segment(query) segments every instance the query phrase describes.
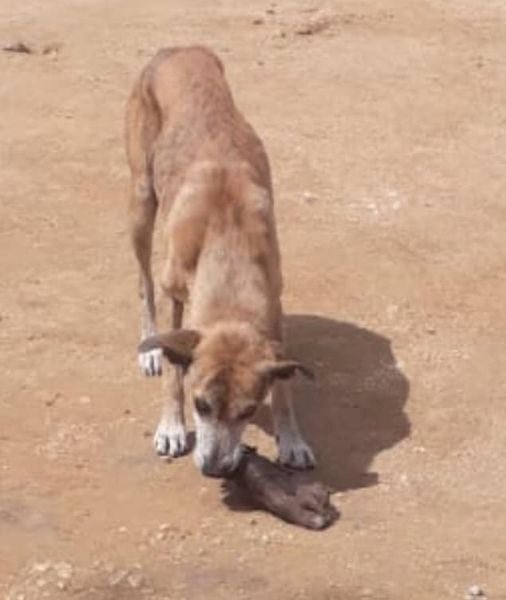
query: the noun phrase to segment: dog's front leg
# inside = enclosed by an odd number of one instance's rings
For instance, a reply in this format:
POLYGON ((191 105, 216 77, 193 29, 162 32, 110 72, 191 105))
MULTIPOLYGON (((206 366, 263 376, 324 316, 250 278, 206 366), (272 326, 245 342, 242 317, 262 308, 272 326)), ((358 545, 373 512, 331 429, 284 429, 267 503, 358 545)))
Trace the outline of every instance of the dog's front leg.
POLYGON ((290 383, 285 381, 279 381, 274 384, 272 392, 272 409, 275 433, 279 451, 279 462, 288 467, 296 469, 309 469, 315 467, 315 460, 314 455, 309 445, 305 442, 299 430, 293 409, 290 383))
POLYGON ((154 443, 156 451, 159 455, 167 455, 172 457, 176 457, 184 454, 187 450, 187 438, 184 411, 184 396, 181 367, 170 365, 165 371, 165 378, 164 392, 165 398, 161 418, 154 437, 154 443))
MULTIPOLYGON (((161 418, 154 437, 154 445, 158 454, 176 457, 184 454, 187 450, 187 440, 184 410, 184 399, 183 372, 181 367, 169 364, 165 370, 164 384, 163 389, 165 398, 161 418)), ((172 329, 178 329, 182 326, 183 310, 183 302, 172 298, 172 329)))

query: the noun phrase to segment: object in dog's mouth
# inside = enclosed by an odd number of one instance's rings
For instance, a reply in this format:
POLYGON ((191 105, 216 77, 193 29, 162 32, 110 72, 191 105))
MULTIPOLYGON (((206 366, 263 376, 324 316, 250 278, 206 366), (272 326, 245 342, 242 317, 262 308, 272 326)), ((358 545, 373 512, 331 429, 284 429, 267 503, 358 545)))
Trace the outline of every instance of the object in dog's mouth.
POLYGON ((229 479, 242 490, 246 492, 250 499, 263 508, 286 521, 309 529, 318 530, 324 529, 333 523, 338 517, 338 512, 330 502, 330 495, 328 490, 319 482, 301 483, 296 474, 283 468, 264 457, 259 455, 254 448, 245 447, 240 465, 229 479))

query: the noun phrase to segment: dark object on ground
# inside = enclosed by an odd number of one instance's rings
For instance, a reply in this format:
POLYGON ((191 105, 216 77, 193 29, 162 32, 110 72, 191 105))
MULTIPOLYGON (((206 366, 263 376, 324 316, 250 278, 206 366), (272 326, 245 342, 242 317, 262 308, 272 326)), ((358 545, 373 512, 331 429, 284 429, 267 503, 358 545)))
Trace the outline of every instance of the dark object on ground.
POLYGON ((55 43, 50 43, 45 45, 41 51, 42 55, 54 55, 58 54, 61 50, 62 45, 57 42, 53 42, 55 43))
POLYGON ((19 53, 32 54, 33 50, 27 46, 27 45, 22 42, 16 42, 18 43, 11 44, 3 47, 2 50, 8 52, 14 52, 19 53))
POLYGON ((321 18, 313 20, 309 22, 301 24, 300 26, 296 28, 295 33, 297 35, 305 36, 309 36, 317 34, 323 32, 331 26, 331 20, 325 17, 321 17, 321 18))
POLYGON ((308 483, 301 483, 297 474, 282 467, 257 454, 254 448, 246 448, 240 465, 233 475, 231 479, 241 490, 245 490, 249 496, 256 504, 288 522, 315 530, 321 530, 332 524, 338 516, 338 511, 330 504, 329 491, 321 484, 316 482, 308 483))

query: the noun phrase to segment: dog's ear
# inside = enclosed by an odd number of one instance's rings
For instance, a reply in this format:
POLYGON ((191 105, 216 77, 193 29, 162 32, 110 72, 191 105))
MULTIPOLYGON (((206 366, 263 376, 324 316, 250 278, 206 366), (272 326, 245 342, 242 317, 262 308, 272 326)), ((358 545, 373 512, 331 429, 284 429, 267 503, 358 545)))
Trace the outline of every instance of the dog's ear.
POLYGON ((193 359, 193 351, 198 344, 201 338, 200 334, 197 330, 183 329, 178 329, 148 338, 139 345, 139 352, 146 352, 155 349, 161 349, 171 363, 187 368, 191 363, 193 359))
POLYGON ((278 361, 266 363, 261 368, 261 372, 271 383, 276 379, 288 379, 292 377, 299 371, 309 379, 314 380, 315 378, 314 372, 309 368, 298 361, 290 360, 278 360, 278 361))

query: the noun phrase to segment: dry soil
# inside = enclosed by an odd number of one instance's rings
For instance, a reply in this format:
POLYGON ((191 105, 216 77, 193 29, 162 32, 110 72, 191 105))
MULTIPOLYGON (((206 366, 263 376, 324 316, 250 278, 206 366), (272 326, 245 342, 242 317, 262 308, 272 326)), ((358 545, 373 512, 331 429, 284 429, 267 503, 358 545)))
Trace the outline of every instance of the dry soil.
MULTIPOLYGON (((506 599, 506 405, 505 400, 506 190, 506 4, 498 0, 371 0, 315 1, 151 0, 1 0, 0 45, 24 42, 33 53, 0 52, 0 274, 0 361, 0 592, 10 600, 222 599, 401 600, 462 599, 470 585, 479 585, 492 600, 506 599), (137 370, 138 313, 135 268, 126 233, 127 172, 122 137, 124 103, 135 75, 159 46, 206 43, 222 56, 237 102, 265 141, 272 160, 286 287, 284 298, 291 351, 316 369, 317 384, 297 383, 296 398, 301 425, 320 459, 317 475, 330 486, 343 516, 325 533, 312 533, 286 525, 267 514, 227 507, 218 482, 200 477, 189 456, 170 463, 154 456, 150 438, 159 413, 160 382, 144 379, 137 370)), ((248 436, 267 454, 275 452, 265 414, 248 436)))

